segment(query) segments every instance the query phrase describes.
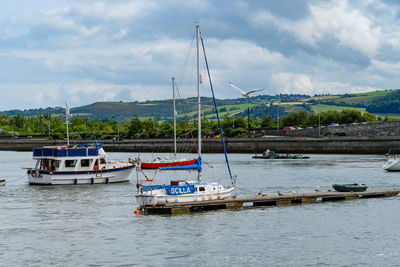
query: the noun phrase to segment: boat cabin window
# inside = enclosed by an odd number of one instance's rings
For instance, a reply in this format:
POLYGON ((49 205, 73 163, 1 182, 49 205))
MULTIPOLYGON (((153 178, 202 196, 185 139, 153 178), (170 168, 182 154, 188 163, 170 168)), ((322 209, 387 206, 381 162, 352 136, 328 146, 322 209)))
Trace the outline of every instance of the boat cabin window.
POLYGON ((50 170, 53 171, 54 171, 59 168, 60 162, 59 160, 50 160, 50 170))
POLYGON ((65 167, 68 168, 72 168, 76 166, 76 164, 77 160, 66 160, 65 163, 65 167))
POLYGON ((199 191, 205 191, 205 187, 199 187, 199 191))
POLYGON ((81 167, 89 167, 90 165, 90 159, 81 159, 81 167))
POLYGON ((106 160, 104 158, 100 158, 100 164, 107 164, 106 160))
POLYGON ((53 161, 53 165, 55 168, 59 168, 60 164, 60 160, 53 160, 52 163, 53 161))
POLYGON ((40 169, 42 170, 51 171, 50 164, 50 160, 46 159, 42 159, 40 162, 40 169))

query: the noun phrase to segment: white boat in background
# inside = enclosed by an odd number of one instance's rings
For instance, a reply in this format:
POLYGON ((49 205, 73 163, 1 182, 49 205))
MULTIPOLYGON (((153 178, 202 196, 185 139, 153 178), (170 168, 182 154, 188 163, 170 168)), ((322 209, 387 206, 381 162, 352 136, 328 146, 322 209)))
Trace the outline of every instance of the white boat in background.
POLYGON ((66 106, 67 146, 47 146, 33 149, 33 158, 36 162, 35 168, 27 168, 28 181, 30 185, 60 185, 83 184, 104 184, 122 182, 127 182, 136 166, 135 162, 130 160, 126 162, 112 162, 107 160, 107 155, 102 147, 102 143, 87 143, 75 145, 69 145, 69 137, 68 126, 69 120, 72 116, 69 112, 68 106, 66 106))
MULTIPOLYGON (((197 55, 197 78, 198 110, 198 157, 195 164, 184 166, 179 166, 160 168, 166 170, 198 170, 197 181, 188 180, 180 181, 172 181, 167 185, 163 184, 157 185, 152 184, 153 179, 146 179, 142 181, 137 180, 138 194, 136 195, 137 203, 143 206, 154 205, 165 205, 166 203, 177 202, 194 202, 198 201, 222 199, 230 197, 235 189, 235 182, 236 178, 233 178, 231 173, 227 156, 221 126, 220 129, 220 133, 225 155, 228 170, 231 181, 231 185, 226 187, 216 182, 202 182, 201 179, 202 161, 201 154, 201 125, 200 84, 199 61, 199 54, 200 48, 199 44, 200 40, 200 30, 199 25, 196 25, 197 55), (146 181, 151 183, 148 185, 142 185, 146 181)), ((211 82, 211 78, 209 74, 209 78, 214 101, 214 106, 219 123, 219 117, 214 94, 211 82)), ((208 72, 208 66, 203 45, 204 59, 205 57, 208 72)))
POLYGON ((383 165, 382 168, 387 171, 400 171, 400 156, 396 155, 392 156, 387 155, 387 159, 383 165))

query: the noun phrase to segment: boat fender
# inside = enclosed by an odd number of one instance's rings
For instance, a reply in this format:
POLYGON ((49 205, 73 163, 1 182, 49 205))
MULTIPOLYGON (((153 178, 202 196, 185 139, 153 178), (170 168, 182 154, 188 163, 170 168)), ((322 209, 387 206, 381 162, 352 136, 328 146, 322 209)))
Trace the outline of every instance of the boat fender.
POLYGON ((74 183, 76 186, 77 182, 77 178, 74 178, 74 183))
POLYGON ((91 184, 94 184, 94 178, 92 176, 91 180, 91 184))
POLYGON ((140 209, 136 209, 135 212, 135 214, 139 215, 141 212, 141 210, 140 209))
POLYGON ((105 180, 105 184, 108 184, 109 183, 109 179, 108 176, 105 180))

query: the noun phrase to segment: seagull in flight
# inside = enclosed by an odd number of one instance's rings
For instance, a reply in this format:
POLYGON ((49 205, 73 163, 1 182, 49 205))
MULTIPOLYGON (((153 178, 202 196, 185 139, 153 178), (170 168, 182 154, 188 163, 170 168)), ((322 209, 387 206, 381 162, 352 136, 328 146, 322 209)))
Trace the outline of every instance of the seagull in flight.
POLYGON ((246 98, 248 98, 251 96, 249 95, 255 92, 261 91, 264 89, 256 89, 246 92, 242 90, 231 82, 230 81, 230 86, 236 89, 241 92, 242 96, 246 98))

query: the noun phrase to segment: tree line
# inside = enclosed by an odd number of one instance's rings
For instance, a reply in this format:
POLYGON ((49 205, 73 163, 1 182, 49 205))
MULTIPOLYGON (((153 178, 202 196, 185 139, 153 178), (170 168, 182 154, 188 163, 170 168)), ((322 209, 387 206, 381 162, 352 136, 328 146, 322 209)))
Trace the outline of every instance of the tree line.
MULTIPOLYGON (((96 120, 90 120, 84 117, 74 117, 69 124, 69 131, 71 138, 92 140, 95 139, 108 139, 117 138, 122 139, 126 138, 130 139, 147 138, 173 138, 174 133, 172 121, 158 121, 154 118, 141 119, 136 115, 131 118, 120 122, 112 119, 96 120)), ((293 112, 278 119, 275 119, 268 115, 264 115, 261 119, 250 117, 249 123, 250 129, 275 129, 287 126, 298 127, 304 127, 322 125, 328 125, 332 123, 344 124, 362 122, 376 122, 383 119, 367 112, 361 113, 360 111, 348 109, 340 112, 336 111, 322 112, 318 114, 305 111, 293 112)), ((54 139, 62 139, 66 137, 66 124, 63 116, 45 114, 29 117, 25 117, 20 115, 10 116, 0 116, 0 135, 6 136, 31 135, 40 135, 47 136, 54 139)), ((245 137, 258 135, 255 131, 248 131, 248 123, 247 118, 225 116, 221 122, 225 137, 245 137)), ((197 121, 195 120, 188 122, 180 119, 177 123, 177 138, 190 138, 192 135, 197 137, 197 121)), ((212 120, 202 119, 202 137, 216 137, 219 133, 218 124, 216 120, 212 120)))

